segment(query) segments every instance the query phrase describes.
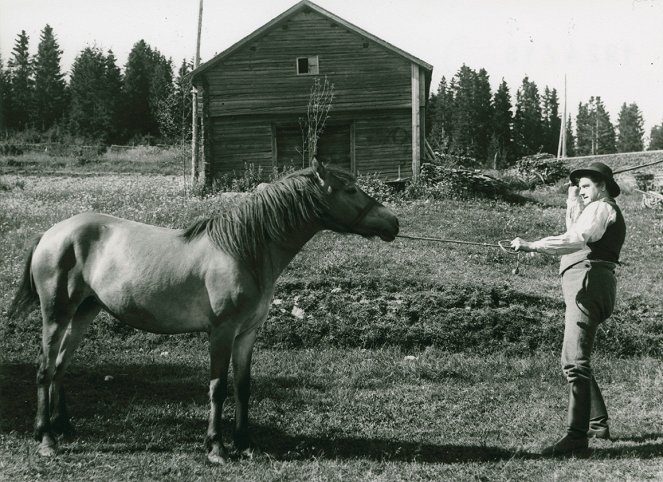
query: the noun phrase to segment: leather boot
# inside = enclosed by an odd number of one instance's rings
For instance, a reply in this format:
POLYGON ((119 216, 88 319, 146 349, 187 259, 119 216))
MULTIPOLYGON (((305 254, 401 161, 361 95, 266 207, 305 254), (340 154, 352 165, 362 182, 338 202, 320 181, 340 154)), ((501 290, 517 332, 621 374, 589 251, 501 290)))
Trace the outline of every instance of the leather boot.
POLYGON ((552 445, 544 448, 541 452, 542 455, 563 455, 588 449, 588 442, 587 433, 589 428, 589 424, 591 396, 591 384, 589 379, 577 379, 569 384, 569 402, 567 422, 567 434, 552 445))
POLYGON ((611 439, 608 423, 608 416, 606 407, 600 390, 593 376, 591 382, 591 404, 589 430, 587 431, 588 438, 611 439))

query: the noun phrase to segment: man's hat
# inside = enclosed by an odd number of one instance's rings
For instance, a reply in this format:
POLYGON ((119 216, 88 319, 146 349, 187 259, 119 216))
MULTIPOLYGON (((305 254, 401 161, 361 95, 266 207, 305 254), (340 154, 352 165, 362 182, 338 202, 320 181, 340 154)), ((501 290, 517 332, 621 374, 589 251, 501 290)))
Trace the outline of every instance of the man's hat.
POLYGON ((621 191, 619 185, 614 181, 612 170, 606 165, 600 162, 593 162, 587 167, 573 170, 570 174, 570 180, 573 185, 577 185, 579 180, 581 177, 594 176, 598 175, 601 179, 605 181, 608 194, 613 198, 618 196, 621 191))

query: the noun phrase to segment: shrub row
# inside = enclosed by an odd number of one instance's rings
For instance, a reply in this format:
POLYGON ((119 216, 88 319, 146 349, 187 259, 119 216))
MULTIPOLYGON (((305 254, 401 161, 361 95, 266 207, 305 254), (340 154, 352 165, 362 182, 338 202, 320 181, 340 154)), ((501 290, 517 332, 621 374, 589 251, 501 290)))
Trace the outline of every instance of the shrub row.
MULTIPOLYGON (((290 349, 321 347, 360 348, 397 347, 404 350, 418 350, 433 346, 445 351, 484 354, 530 355, 540 350, 559 351, 562 343, 564 307, 560 299, 525 295, 503 286, 449 285, 430 285, 412 279, 395 282, 367 278, 357 282, 343 278, 322 280, 305 282, 291 281, 279 283, 269 315, 258 337, 258 345, 265 348, 290 349)), ((618 307, 616 314, 600 327, 596 344, 597 352, 619 357, 636 356, 663 357, 663 328, 657 320, 660 314, 643 310, 641 304, 625 304, 618 307)), ((198 338, 197 333, 183 337, 156 336, 135 330, 106 316, 106 322, 97 319, 85 339, 101 344, 120 343, 128 349, 135 345, 146 348, 184 343, 186 339, 198 338)), ((27 320, 2 320, 2 332, 13 348, 32 347, 36 350, 39 344, 41 323, 37 311, 27 320)))

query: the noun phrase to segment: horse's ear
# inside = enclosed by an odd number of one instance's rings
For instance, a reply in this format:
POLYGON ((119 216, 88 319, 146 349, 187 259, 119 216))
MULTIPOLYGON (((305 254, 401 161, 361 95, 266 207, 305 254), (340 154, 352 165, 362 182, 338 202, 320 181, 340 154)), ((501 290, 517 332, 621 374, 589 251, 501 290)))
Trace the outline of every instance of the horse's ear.
POLYGON ((313 158, 311 162, 311 166, 313 170, 313 171, 321 184, 324 184, 326 175, 326 170, 323 164, 319 162, 316 158, 313 158))

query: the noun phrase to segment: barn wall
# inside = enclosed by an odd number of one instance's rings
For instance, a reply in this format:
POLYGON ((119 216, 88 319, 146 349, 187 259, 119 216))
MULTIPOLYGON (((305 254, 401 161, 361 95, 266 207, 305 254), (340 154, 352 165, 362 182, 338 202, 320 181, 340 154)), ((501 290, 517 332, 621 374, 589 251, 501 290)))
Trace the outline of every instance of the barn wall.
MULTIPOLYGON (((328 121, 333 125, 351 124, 356 173, 377 174, 386 179, 397 178, 399 165, 402 177, 411 176, 411 109, 400 109, 387 111, 375 110, 361 112, 333 112, 328 121)), ((262 167, 266 177, 272 170, 276 157, 276 143, 273 136, 277 126, 288 126, 297 125, 298 116, 279 116, 262 115, 252 116, 217 117, 212 119, 212 139, 214 143, 212 175, 216 177, 232 172, 241 173, 247 163, 262 167)))
POLYGON ((208 69, 204 75, 210 87, 210 113, 212 117, 222 115, 299 112, 305 109, 315 76, 296 74, 296 57, 319 55, 319 76, 326 76, 335 86, 334 108, 341 111, 371 109, 378 105, 384 109, 405 108, 411 106, 411 61, 343 27, 314 11, 297 13, 256 40, 249 42, 208 69))

